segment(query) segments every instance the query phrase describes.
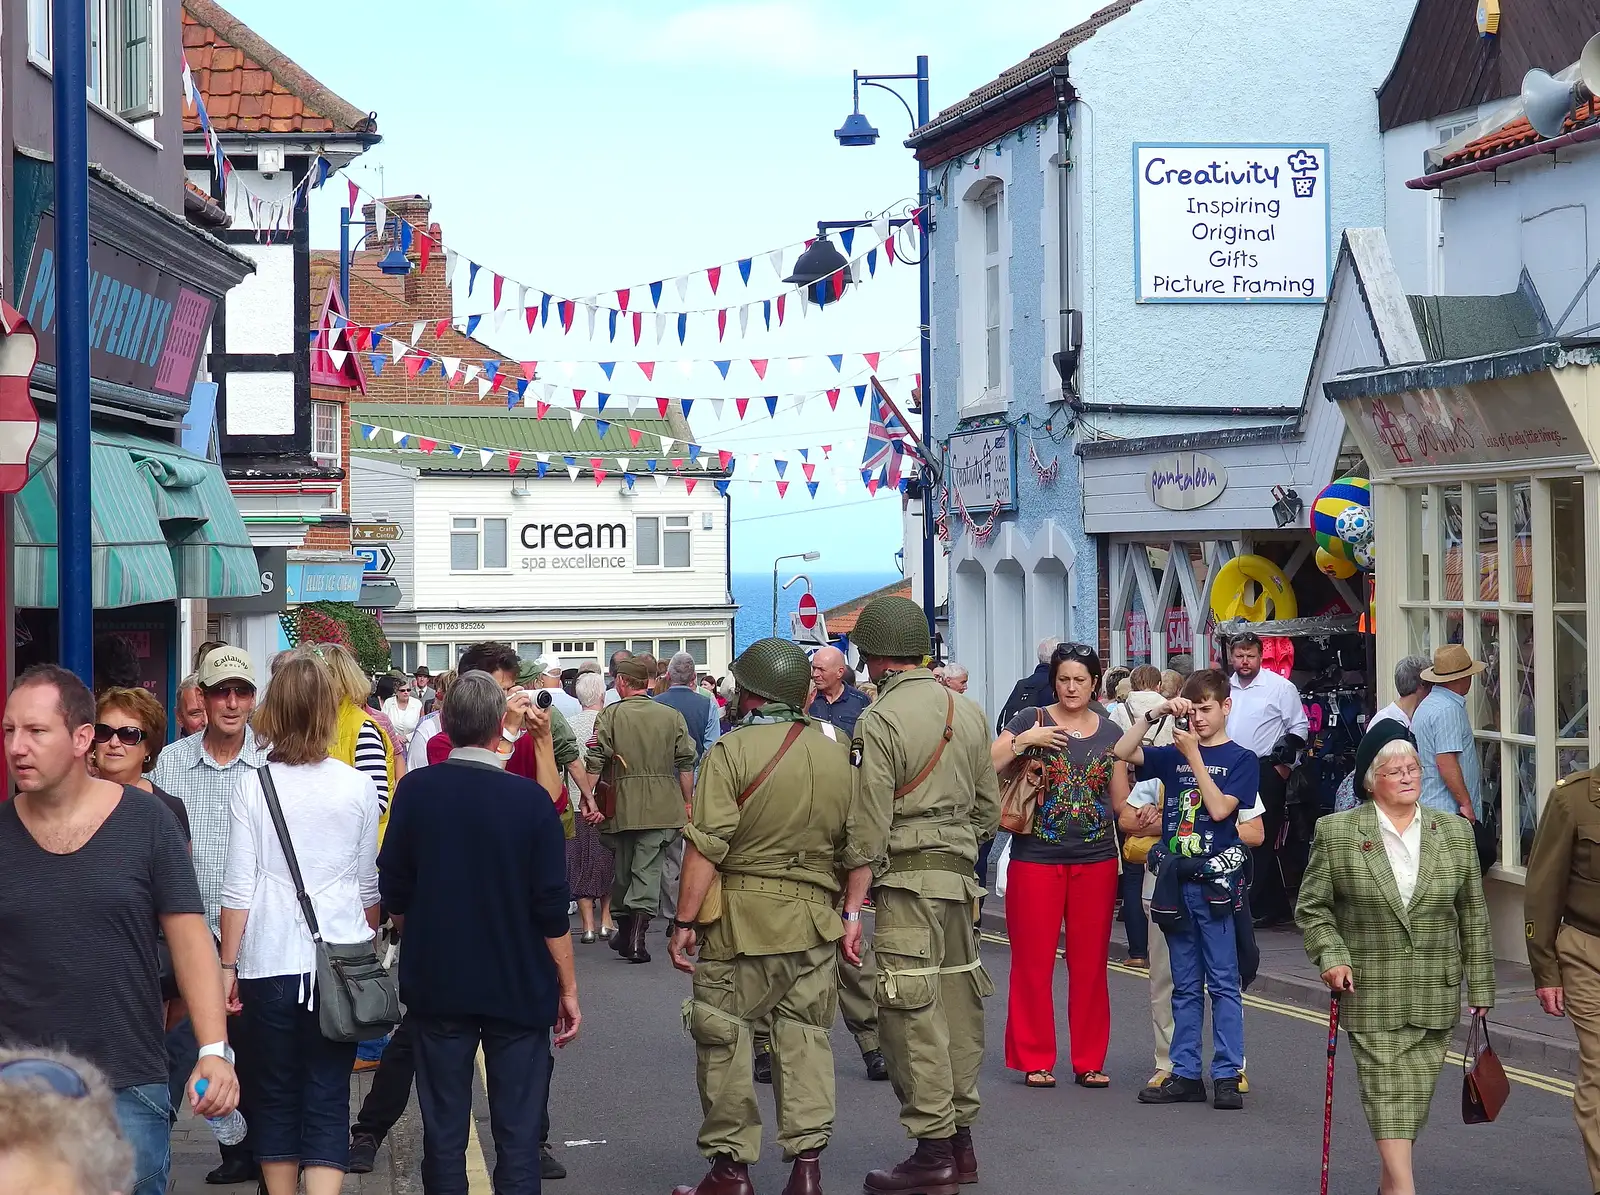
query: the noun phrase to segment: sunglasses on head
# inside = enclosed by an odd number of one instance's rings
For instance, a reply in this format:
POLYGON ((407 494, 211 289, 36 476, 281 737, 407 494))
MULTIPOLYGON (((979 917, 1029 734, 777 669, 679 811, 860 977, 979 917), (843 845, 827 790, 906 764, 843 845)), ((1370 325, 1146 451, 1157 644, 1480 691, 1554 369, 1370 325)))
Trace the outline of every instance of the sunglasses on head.
POLYGON ((0 1064, 0 1084, 48 1090, 56 1095, 70 1099, 81 1099, 89 1097, 89 1088, 82 1076, 70 1067, 50 1059, 29 1057, 0 1064))
POLYGON ((1096 660, 1098 656, 1096 651, 1088 645, 1077 643, 1062 643, 1057 648, 1055 653, 1065 659, 1088 660, 1096 660))
POLYGON ((144 741, 148 734, 143 728, 136 726, 113 727, 102 723, 96 723, 94 727, 94 742, 101 744, 107 743, 114 737, 125 746, 134 746, 144 741))

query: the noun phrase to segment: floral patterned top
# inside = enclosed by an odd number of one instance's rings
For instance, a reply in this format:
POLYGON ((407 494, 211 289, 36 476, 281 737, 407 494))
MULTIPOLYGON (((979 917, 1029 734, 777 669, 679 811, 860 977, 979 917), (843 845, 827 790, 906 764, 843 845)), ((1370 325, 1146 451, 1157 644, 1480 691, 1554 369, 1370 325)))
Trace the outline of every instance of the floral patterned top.
MULTIPOLYGON (((1112 750, 1123 732, 1111 721, 1100 717, 1096 731, 1082 738, 1074 738, 1060 751, 1031 748, 1032 754, 1045 763, 1045 786, 1040 795, 1031 834, 1014 836, 1011 856, 1013 861, 1053 864, 1083 864, 1115 859, 1118 851, 1110 787, 1116 763, 1112 750)), ((1020 712, 1006 727, 1012 734, 1019 734, 1039 724, 1052 726, 1056 724, 1046 708, 1037 715, 1031 707, 1020 712)))

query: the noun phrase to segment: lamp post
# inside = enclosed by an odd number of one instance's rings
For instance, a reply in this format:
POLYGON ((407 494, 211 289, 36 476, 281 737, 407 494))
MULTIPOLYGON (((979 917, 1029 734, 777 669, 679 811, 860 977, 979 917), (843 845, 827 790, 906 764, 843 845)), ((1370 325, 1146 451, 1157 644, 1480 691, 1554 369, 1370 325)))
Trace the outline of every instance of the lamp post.
POLYGON ((821 553, 815 550, 799 553, 793 553, 780 556, 775 559, 773 567, 772 628, 771 633, 772 637, 777 638, 778 616, 778 603, 779 585, 778 580, 779 566, 782 561, 789 559, 801 559, 808 562, 820 559, 821 553))
MULTIPOLYGON (((350 268, 353 254, 369 236, 381 236, 385 229, 375 229, 370 233, 365 233, 352 244, 350 240, 350 230, 352 223, 352 209, 345 207, 340 210, 340 295, 344 306, 346 318, 350 316, 350 268)), ((404 276, 410 273, 411 264, 398 243, 391 243, 390 249, 378 263, 379 270, 387 276, 404 276)))
MULTIPOLYGON (((915 74, 865 74, 853 70, 853 110, 834 135, 843 147, 873 146, 880 135, 860 109, 860 91, 863 85, 887 91, 903 103, 914 132, 929 122, 929 61, 926 55, 917 56, 915 74), (896 88, 887 84, 900 81, 916 83, 917 103, 916 112, 896 88)), ((922 441, 926 458, 932 454, 931 269, 928 247, 932 228, 931 197, 928 171, 918 163, 918 205, 921 212, 921 240, 919 266, 922 441)), ((934 482, 932 461, 925 458, 922 468, 922 600, 931 635, 935 632, 936 585, 934 576, 935 558, 934 482)))
POLYGON ((56 290, 57 383, 58 604, 61 663, 90 685, 93 671, 93 598, 90 454, 89 267, 87 105, 87 14, 83 3, 56 3, 52 7, 54 206, 56 290))

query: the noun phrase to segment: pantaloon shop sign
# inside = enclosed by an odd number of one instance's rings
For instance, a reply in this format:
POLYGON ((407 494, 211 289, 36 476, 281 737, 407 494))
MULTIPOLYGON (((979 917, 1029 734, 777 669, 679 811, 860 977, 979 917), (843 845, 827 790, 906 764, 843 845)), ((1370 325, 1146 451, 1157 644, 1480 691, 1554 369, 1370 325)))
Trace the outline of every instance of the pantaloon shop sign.
POLYGON ((1249 302, 1294 303, 1325 302, 1332 271, 1328 152, 1326 144, 1136 144, 1133 149, 1136 298, 1140 303, 1249 302))

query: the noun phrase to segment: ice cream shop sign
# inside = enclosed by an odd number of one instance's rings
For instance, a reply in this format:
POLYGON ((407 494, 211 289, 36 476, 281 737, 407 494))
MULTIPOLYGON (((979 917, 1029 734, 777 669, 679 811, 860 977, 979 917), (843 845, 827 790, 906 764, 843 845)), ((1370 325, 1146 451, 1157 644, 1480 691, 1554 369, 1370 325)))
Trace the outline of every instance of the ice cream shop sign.
POLYGON ((1227 487, 1227 471, 1219 461, 1204 453, 1187 452, 1157 456, 1152 462, 1146 477, 1147 490, 1153 503, 1164 510, 1189 511, 1200 509, 1218 498, 1227 487))

